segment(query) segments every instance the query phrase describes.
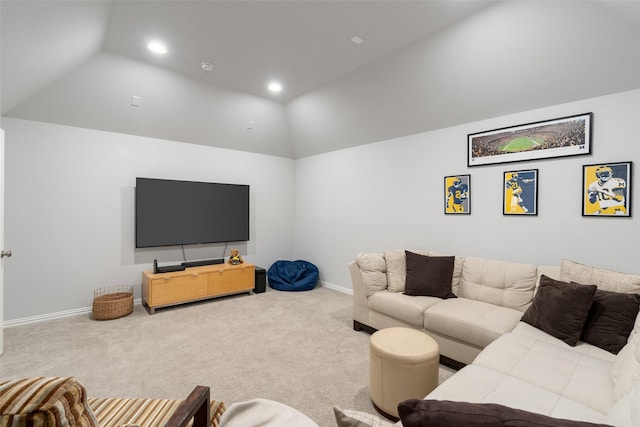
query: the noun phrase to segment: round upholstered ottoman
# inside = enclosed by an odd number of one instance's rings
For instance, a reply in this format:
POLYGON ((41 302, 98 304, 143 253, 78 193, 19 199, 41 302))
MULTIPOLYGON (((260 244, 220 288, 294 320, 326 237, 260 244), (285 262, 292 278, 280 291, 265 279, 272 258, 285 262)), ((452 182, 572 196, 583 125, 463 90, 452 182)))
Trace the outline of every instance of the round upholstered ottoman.
POLYGON ((412 398, 422 399, 438 385, 439 363, 439 346, 431 337, 422 332, 408 328, 397 327, 378 330, 370 337, 370 394, 372 402, 378 411, 389 418, 398 419, 397 405, 402 401, 412 398))

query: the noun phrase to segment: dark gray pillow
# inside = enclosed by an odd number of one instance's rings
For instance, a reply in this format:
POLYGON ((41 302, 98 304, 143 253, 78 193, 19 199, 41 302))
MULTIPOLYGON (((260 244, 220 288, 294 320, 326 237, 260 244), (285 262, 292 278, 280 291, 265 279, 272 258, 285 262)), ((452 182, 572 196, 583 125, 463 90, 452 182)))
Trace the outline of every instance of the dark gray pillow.
POLYGON ((398 407, 401 422, 404 427, 449 427, 453 426, 476 427, 496 427, 500 426, 517 427, 535 426, 554 427, 604 427, 604 425, 556 418, 513 408, 497 404, 428 400, 411 399, 400 403, 398 407))
POLYGON ((595 285, 582 285, 574 282, 570 283, 554 280, 542 274, 540 284, 531 305, 522 317, 521 320, 563 341, 571 346, 575 346, 580 338, 597 288, 595 285))
POLYGON ((406 263, 406 269, 405 294, 413 296, 429 296, 443 298, 453 298, 457 297, 452 293, 452 281, 455 257, 451 256, 434 257, 417 254, 409 251, 405 251, 406 263))
POLYGON ((581 340, 617 355, 626 344, 633 327, 640 308, 640 295, 606 291, 598 289, 595 294, 582 334, 581 340))

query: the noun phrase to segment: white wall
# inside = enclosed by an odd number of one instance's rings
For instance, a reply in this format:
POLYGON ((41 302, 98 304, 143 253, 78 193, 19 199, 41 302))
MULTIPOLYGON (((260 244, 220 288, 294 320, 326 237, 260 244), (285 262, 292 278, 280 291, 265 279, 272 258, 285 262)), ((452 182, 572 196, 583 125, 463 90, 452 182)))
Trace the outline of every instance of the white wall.
POLYGON ((432 249, 462 255, 493 257, 519 262, 542 264, 558 264, 563 257, 587 264, 639 274, 637 243, 640 239, 639 219, 640 199, 636 188, 632 189, 632 218, 597 218, 581 216, 582 165, 606 162, 633 161, 636 169, 640 164, 640 145, 638 139, 638 118, 640 114, 640 89, 521 113, 299 159, 296 165, 295 253, 297 257, 314 262, 320 269, 323 281, 349 289, 351 284, 346 265, 360 252, 416 248, 432 249), (467 134, 513 125, 577 114, 594 112, 592 155, 467 168, 467 134), (503 171, 539 168, 539 214, 535 217, 506 217, 502 215, 502 187, 503 171), (471 174, 472 202, 471 215, 443 215, 444 175, 471 174))
MULTIPOLYGON (((640 274, 636 242, 640 239, 638 190, 632 190, 632 218, 586 218, 581 216, 582 164, 633 161, 636 169, 640 163, 637 122, 640 112, 640 89, 486 120, 296 160, 114 133, 7 118, 2 118, 6 134, 6 183, 5 246, 15 254, 5 265, 5 322, 89 308, 95 288, 117 284, 136 284, 136 297, 140 296, 141 271, 150 268, 154 257, 167 264, 183 261, 180 248, 134 250, 133 212, 135 176, 251 184, 251 242, 240 247, 247 260, 266 268, 277 259, 306 259, 318 265, 324 282, 350 290, 346 264, 360 252, 408 248, 427 248, 465 255, 494 257, 521 262, 557 264, 562 257, 597 266, 640 274), (466 138, 468 133, 593 111, 593 155, 466 168, 466 138), (539 215, 535 217, 506 217, 502 215, 502 175, 504 171, 539 168, 539 215), (443 215, 443 176, 471 173, 472 215, 443 215)), ((215 257, 222 253, 223 245, 206 245, 200 248, 186 247, 188 260, 215 257)))
POLYGON ((624 2, 603 2, 571 1, 502 1, 442 31, 383 57, 299 97, 286 104, 287 115, 296 159, 357 145, 444 128, 504 115, 638 88, 640 71, 640 29, 629 12, 624 19, 606 9, 618 9, 615 5, 624 2))
MULTIPOLYGON (((3 125, 6 135, 5 247, 12 249, 14 255, 5 265, 5 321, 38 317, 90 307, 95 289, 104 286, 123 284, 135 284, 135 297, 139 297, 142 271, 151 268, 154 257, 163 265, 183 262, 181 248, 134 249, 134 193, 136 176, 244 184, 251 185, 251 240, 246 244, 228 246, 239 248, 247 261, 268 268, 277 258, 292 258, 295 173, 295 162, 291 159, 122 134, 15 119, 3 117, 3 125)), ((185 246, 187 260, 193 260, 223 256, 224 245, 185 246)))

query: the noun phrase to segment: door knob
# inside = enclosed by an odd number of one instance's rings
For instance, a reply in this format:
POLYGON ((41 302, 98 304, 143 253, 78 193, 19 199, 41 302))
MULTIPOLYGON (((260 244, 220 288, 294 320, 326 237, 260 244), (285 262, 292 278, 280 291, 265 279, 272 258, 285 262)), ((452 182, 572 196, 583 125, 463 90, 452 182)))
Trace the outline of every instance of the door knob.
POLYGON ((0 252, 0 258, 9 257, 13 256, 11 251, 4 251, 4 250, 0 252))

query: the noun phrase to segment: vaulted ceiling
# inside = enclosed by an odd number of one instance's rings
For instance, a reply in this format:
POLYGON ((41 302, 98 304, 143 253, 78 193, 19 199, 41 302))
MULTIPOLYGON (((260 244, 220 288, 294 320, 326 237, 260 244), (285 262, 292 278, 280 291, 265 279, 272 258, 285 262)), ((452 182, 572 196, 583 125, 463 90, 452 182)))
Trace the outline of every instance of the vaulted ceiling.
POLYGON ((622 91, 640 88, 640 1, 485 1, 481 0, 381 1, 338 1, 320 0, 278 1, 61 1, 1 0, 0 105, 3 116, 63 124, 288 157, 297 158, 477 120, 622 91), (160 56, 148 51, 145 45, 154 38, 166 43, 168 52, 160 56), (284 85, 282 93, 268 93, 266 84, 275 78, 284 85), (200 62, 211 62, 213 70, 206 72, 200 62))

